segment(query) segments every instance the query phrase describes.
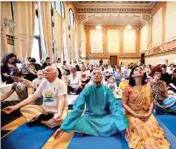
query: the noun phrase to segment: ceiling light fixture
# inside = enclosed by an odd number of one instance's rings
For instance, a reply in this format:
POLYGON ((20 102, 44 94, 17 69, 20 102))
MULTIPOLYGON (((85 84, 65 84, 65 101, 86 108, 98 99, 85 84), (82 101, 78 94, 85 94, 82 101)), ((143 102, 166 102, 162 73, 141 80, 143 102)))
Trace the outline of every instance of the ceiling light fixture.
POLYGON ((101 30, 102 28, 102 26, 98 25, 96 27, 97 30, 101 30))
POLYGON ((125 28, 129 30, 133 28, 132 27, 131 25, 127 25, 125 28))

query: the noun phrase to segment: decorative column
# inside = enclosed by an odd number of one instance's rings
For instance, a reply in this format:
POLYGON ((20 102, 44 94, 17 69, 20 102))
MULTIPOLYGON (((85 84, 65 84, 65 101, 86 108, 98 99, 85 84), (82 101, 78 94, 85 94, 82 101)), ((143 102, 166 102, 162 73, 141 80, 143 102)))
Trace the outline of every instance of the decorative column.
POLYGON ((163 3, 162 10, 162 44, 164 44, 165 40, 165 26, 166 12, 166 3, 167 2, 163 3))
POLYGON ((135 28, 136 32, 136 54, 139 55, 140 53, 140 26, 136 26, 135 28))
POLYGON ((91 51, 90 48, 90 31, 89 27, 85 27, 86 35, 86 59, 89 59, 89 55, 91 51))
POLYGON ((120 34, 119 38, 120 44, 120 49, 119 54, 123 54, 124 52, 124 26, 120 26, 120 34))
POLYGON ((152 40, 152 19, 151 15, 143 15, 141 16, 141 20, 144 24, 148 25, 148 41, 147 48, 150 49, 152 48, 152 42, 151 44, 152 40))
POLYGON ((107 27, 105 26, 104 25, 102 29, 103 39, 103 55, 106 56, 108 55, 108 46, 107 39, 108 41, 107 36, 107 27))

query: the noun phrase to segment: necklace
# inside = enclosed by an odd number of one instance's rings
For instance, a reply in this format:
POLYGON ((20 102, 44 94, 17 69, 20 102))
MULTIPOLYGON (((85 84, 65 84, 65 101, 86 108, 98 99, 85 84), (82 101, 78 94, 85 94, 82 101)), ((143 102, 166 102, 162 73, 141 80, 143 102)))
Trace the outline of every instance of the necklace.
POLYGON ((142 85, 138 86, 134 86, 133 89, 135 92, 140 93, 142 90, 142 85))

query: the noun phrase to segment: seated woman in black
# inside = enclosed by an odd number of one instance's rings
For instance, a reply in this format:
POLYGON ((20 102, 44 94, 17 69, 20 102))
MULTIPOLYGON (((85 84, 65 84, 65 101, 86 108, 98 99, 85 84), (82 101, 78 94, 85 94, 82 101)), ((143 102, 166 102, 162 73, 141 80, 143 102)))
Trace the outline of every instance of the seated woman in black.
POLYGON ((17 69, 16 65, 16 61, 17 59, 15 54, 11 53, 10 53, 6 55, 5 55, 3 59, 1 61, 2 65, 1 66, 1 74, 2 82, 6 82, 6 84, 10 84, 14 82, 10 75, 10 74, 13 70, 17 69))
POLYGON ((52 58, 48 57, 44 60, 46 61, 42 64, 42 68, 44 69, 48 66, 50 66, 52 62, 51 63, 51 59, 52 58))
POLYGON ((168 89, 168 94, 169 92, 173 95, 174 93, 176 96, 176 69, 174 69, 173 74, 172 74, 170 83, 168 89))
POLYGON ((171 76, 172 75, 170 75, 166 72, 167 70, 167 66, 164 64, 162 65, 161 66, 162 71, 161 80, 165 82, 167 86, 170 84, 171 76))

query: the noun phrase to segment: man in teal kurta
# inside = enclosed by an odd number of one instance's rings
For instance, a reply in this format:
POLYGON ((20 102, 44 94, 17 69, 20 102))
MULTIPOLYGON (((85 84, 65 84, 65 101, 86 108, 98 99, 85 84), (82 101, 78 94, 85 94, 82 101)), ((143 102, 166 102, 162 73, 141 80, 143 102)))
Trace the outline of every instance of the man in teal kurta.
POLYGON ((73 109, 68 115, 62 124, 60 128, 56 132, 54 137, 61 136, 63 132, 67 132, 68 133, 73 130, 80 133, 97 136, 110 136, 114 135, 119 132, 122 131, 128 127, 128 122, 121 110, 111 90, 105 86, 101 84, 102 76, 102 74, 100 70, 94 70, 92 73, 92 78, 95 84, 88 87, 83 90, 78 98, 75 103, 73 109), (83 114, 83 112, 85 108, 85 112, 83 114))

